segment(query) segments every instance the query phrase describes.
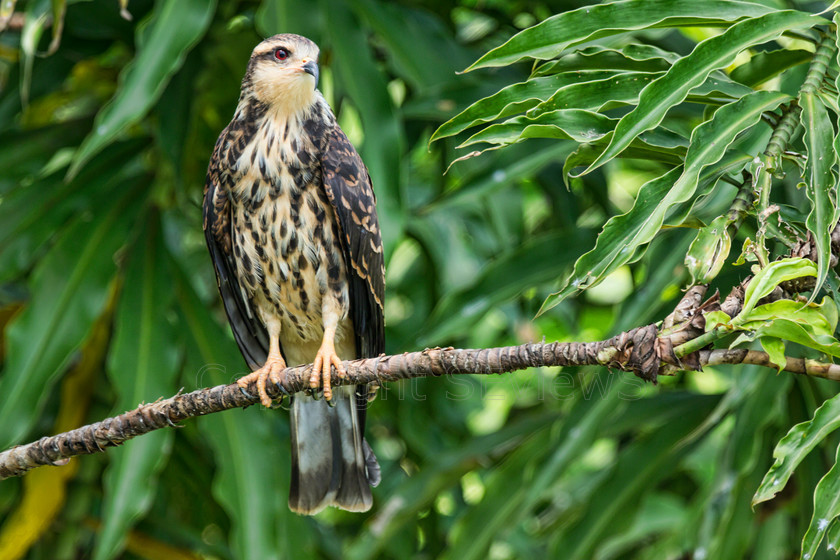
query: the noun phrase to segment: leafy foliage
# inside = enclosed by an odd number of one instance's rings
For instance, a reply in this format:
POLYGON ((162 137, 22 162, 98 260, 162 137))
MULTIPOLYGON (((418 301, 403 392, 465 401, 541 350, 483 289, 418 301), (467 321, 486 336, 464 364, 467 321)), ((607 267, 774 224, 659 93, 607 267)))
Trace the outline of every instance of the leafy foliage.
MULTIPOLYGON (((232 115, 249 52, 262 36, 289 31, 308 35, 322 47, 322 88, 374 178, 388 259, 387 338, 391 354, 430 345, 492 346, 538 340, 595 340, 665 317, 688 284, 697 280, 726 290, 755 273, 740 315, 708 314, 706 341, 765 347, 777 365, 787 356, 838 357, 836 276, 830 268, 831 233, 837 221, 837 17, 769 1, 621 1, 588 6, 562 0, 524 3, 240 0, 18 1, 0 3, 0 437, 3 447, 96 420, 179 390, 229 382, 246 369, 223 318, 201 232, 199 205, 207 161, 217 135, 232 115), (816 278, 810 299, 763 301, 780 283, 816 278), (811 231, 818 258, 776 260, 811 231)), ((288 511, 287 414, 255 408, 215 415, 127 443, 124 448, 0 483, 0 558, 340 558, 413 557, 476 558, 787 558, 797 548, 814 558, 840 546, 835 383, 756 368, 711 368, 662 379, 657 388, 606 370, 531 371, 499 378, 436 379, 383 388, 369 413, 369 438, 384 468, 370 514, 330 511, 305 519, 288 511)))
MULTIPOLYGON (((646 259, 650 242, 664 234, 663 224, 700 228, 684 260, 692 281, 705 284, 716 281, 731 258, 732 236, 752 217, 754 238, 748 233, 739 262, 756 261, 740 312, 734 318, 718 310, 705 314, 707 334, 676 350, 679 357, 729 335, 730 347, 758 340, 781 370, 788 352, 816 351, 818 356, 838 357, 837 304, 827 295, 819 305, 788 300, 764 302, 782 283, 815 276, 807 289, 815 300, 829 274, 831 235, 837 223, 837 121, 840 111, 836 102, 837 47, 836 30, 826 18, 794 10, 769 10, 759 4, 731 2, 724 7, 713 2, 687 3, 653 2, 640 4, 618 1, 559 14, 521 32, 480 58, 469 70, 512 64, 524 58, 537 59, 530 78, 477 102, 437 129, 434 140, 468 132, 472 135, 461 145, 490 144, 484 151, 512 146, 528 138, 555 138, 579 144, 564 166, 565 173, 584 166, 573 184, 578 189, 582 178, 620 158, 661 161, 659 175, 640 186, 631 210, 607 220, 592 250, 580 257, 559 291, 545 299, 543 312, 604 281, 627 264, 646 259), (709 34, 684 56, 650 45, 636 44, 645 34, 618 43, 601 39, 632 30, 691 26, 714 25, 723 29, 709 34), (794 258, 773 261, 778 241, 790 247, 807 232, 816 262, 794 258), (551 78, 563 80, 565 74, 578 74, 574 87, 583 92, 602 90, 601 82, 616 86, 616 97, 605 93, 592 103, 589 95, 565 96, 562 82, 551 93, 551 78), (687 148, 676 164, 655 156, 653 144, 670 151, 681 145, 687 148), (802 180, 807 201, 797 192, 783 192, 787 172, 802 180), (683 139, 667 147, 649 141, 653 134, 669 133, 683 139), (729 190, 730 210, 707 204, 729 190), (640 81, 637 91, 625 96, 623 86, 627 80, 640 81), (649 80, 639 80, 639 69, 652 71, 649 80), (707 21, 707 14, 720 14, 717 22, 707 21), (568 118, 580 112, 587 120, 568 118), (775 225, 768 216, 779 213, 775 225), (798 42, 811 48, 792 48, 798 42)), ((779 492, 802 459, 834 429, 828 428, 807 439, 791 432, 777 446, 775 463, 752 503, 764 501, 779 492)), ((813 558, 830 525, 840 516, 834 495, 838 468, 833 467, 813 490, 815 510, 802 544, 803 558, 813 558)), ((698 547, 694 555, 721 557, 721 550, 738 558, 748 549, 698 547)), ((597 548, 594 540, 580 551, 565 537, 561 549, 582 558, 597 548)), ((818 417, 823 427, 832 425, 831 413, 827 411, 793 430, 808 430, 818 417)), ((589 526, 601 520, 589 509, 589 526)), ((832 292, 837 278, 831 275, 832 292)))

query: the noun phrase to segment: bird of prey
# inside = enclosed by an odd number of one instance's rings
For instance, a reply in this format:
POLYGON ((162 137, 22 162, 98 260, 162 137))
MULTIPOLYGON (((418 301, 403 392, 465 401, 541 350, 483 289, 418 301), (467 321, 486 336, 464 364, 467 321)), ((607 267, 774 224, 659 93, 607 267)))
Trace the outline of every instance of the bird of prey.
POLYGON ((252 51, 234 117, 218 138, 208 169, 203 210, 205 234, 225 309, 236 341, 252 373, 237 381, 244 389, 255 380, 263 405, 272 405, 265 388, 267 382, 281 383, 284 367, 314 363, 309 382, 314 394, 294 397, 291 412, 292 476, 289 505, 293 511, 311 515, 330 505, 352 511, 367 511, 372 505, 371 487, 380 481, 379 465, 363 436, 368 393, 365 386, 331 388, 332 366, 340 378, 346 374, 341 361, 380 355, 384 349, 383 316, 384 278, 383 251, 370 176, 360 157, 339 126, 332 111, 317 87, 319 50, 315 43, 299 35, 279 34, 264 40, 252 51), (323 389, 324 399, 316 398, 318 387, 323 389))

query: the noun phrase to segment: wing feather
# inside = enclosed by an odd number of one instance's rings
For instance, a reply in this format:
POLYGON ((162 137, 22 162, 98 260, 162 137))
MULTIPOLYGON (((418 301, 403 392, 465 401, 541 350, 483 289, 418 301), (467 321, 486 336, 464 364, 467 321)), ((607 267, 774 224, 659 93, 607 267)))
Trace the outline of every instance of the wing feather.
POLYGON ((216 274, 219 289, 234 336, 241 352, 251 370, 256 370, 264 364, 267 358, 269 343, 268 333, 261 321, 254 316, 252 306, 241 288, 237 279, 232 244, 232 230, 231 205, 224 185, 225 177, 221 169, 223 153, 228 129, 220 135, 213 153, 207 174, 203 208, 203 224, 206 240, 216 274))
POLYGON ((368 172, 360 157, 341 129, 336 124, 328 133, 328 141, 322 156, 322 167, 324 188, 338 220, 343 251, 348 270, 350 312, 356 335, 357 358, 379 356, 384 350, 384 326, 383 307, 385 283, 383 250, 378 220, 375 207, 376 201, 368 172))
MULTIPOLYGON (((327 144, 322 156, 323 184, 338 221, 349 286, 350 314, 354 327, 357 358, 376 357, 383 353, 385 348, 383 307, 385 283, 383 249, 375 205, 376 201, 368 171, 357 152, 337 123, 328 133, 327 144)), ((362 434, 364 432, 368 390, 366 385, 358 385, 356 389, 356 406, 362 434)), ((379 482, 379 468, 372 452, 368 446, 365 451, 369 482, 375 487, 379 482)))

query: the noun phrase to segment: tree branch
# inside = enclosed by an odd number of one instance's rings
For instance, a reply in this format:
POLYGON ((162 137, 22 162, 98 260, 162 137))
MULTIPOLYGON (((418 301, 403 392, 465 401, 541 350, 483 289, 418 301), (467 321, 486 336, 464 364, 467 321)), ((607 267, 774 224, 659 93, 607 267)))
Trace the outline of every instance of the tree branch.
MULTIPOLYGON (((648 325, 618 335, 608 340, 588 343, 534 343, 498 348, 468 350, 448 348, 427 349, 422 351, 344 362, 347 374, 343 379, 334 378, 334 385, 348 385, 391 382, 403 379, 458 374, 500 374, 534 367, 600 365, 633 373, 655 383, 659 374, 671 374, 676 371, 673 343, 667 335, 661 339, 656 325, 648 325)), ((142 404, 137 409, 73 430, 0 452, 0 479, 23 475, 28 471, 42 465, 65 465, 71 457, 100 452, 151 431, 167 427, 189 418, 257 404, 259 400, 254 384, 244 391, 235 382, 178 395, 149 404, 142 404)), ((748 363, 774 367, 765 353, 746 350, 704 350, 699 353, 699 365, 748 363)), ((274 399, 311 389, 307 386, 312 364, 285 369, 283 384, 267 386, 268 394, 274 399)), ((789 359, 786 368, 793 372, 840 380, 840 366, 808 360, 789 359)))
MULTIPOLYGON (((543 366, 593 365, 599 364, 635 372, 654 380, 659 363, 654 347, 656 342, 657 328, 651 325, 632 330, 605 341, 589 343, 541 343, 481 350, 432 349, 416 352, 345 362, 347 376, 342 379, 334 378, 334 385, 392 382, 396 380, 447 374, 492 374, 543 366)), ((21 475, 33 468, 43 465, 63 465, 73 456, 96 453, 148 432, 176 424, 185 419, 230 409, 250 406, 259 402, 256 387, 252 384, 245 393, 235 383, 198 390, 140 406, 136 409, 106 420, 0 452, 0 479, 21 475)), ((268 385, 267 392, 273 399, 310 389, 307 384, 312 364, 285 369, 283 386, 268 385)))

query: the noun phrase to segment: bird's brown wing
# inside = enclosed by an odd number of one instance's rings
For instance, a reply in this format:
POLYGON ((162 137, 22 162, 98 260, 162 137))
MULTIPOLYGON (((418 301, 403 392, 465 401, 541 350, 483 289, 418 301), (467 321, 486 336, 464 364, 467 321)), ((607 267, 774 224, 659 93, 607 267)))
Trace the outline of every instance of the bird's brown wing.
POLYGON ((382 242, 375 205, 376 201, 367 169, 353 146, 339 127, 335 125, 332 129, 327 131, 328 138, 326 147, 322 155, 322 167, 324 188, 338 219, 349 284, 350 314, 353 321, 356 338, 357 358, 374 357, 384 352, 384 328, 383 307, 385 283, 382 242))
POLYGON ((237 281, 236 268, 232 246, 232 231, 231 206, 227 192, 223 185, 227 179, 222 171, 225 143, 228 130, 224 130, 220 136, 213 153, 207 173, 203 209, 203 226, 207 243, 215 269, 219 289, 234 336, 242 354, 252 371, 261 367, 267 359, 269 343, 268 333, 260 320, 255 316, 253 307, 237 281))

